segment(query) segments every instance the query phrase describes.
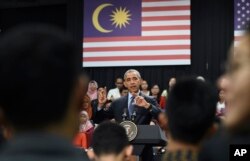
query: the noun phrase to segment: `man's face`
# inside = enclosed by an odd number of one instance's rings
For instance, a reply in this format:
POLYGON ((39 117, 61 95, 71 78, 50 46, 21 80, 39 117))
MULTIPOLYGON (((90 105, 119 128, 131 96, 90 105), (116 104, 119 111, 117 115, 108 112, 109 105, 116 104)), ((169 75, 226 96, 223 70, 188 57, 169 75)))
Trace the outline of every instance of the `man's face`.
POLYGON ((124 88, 123 87, 123 80, 119 78, 115 81, 117 82, 115 83, 117 88, 120 89, 124 88))
POLYGON ((130 93, 136 93, 140 90, 139 89, 141 82, 141 80, 138 76, 136 72, 130 72, 128 73, 127 74, 127 75, 124 81, 125 88, 126 87, 127 87, 130 93))
POLYGON ((249 123, 250 119, 250 81, 249 83, 250 77, 250 40, 249 38, 245 36, 242 40, 237 49, 235 54, 231 60, 230 65, 228 76, 229 83, 228 88, 228 94, 226 95, 226 99, 228 103, 227 108, 227 116, 225 121, 227 126, 230 128, 236 128, 240 125, 244 124, 245 123, 249 123))

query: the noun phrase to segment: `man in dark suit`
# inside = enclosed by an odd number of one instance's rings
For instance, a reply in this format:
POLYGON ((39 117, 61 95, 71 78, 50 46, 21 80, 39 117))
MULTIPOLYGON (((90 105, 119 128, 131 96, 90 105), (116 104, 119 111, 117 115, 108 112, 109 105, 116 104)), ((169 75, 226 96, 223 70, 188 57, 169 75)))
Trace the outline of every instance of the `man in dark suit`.
MULTIPOLYGON (((99 112, 103 112, 103 120, 106 118, 114 118, 116 122, 122 122, 124 118, 125 114, 128 119, 132 119, 134 116, 134 120, 135 124, 140 125, 148 125, 153 117, 156 118, 161 111, 159 106, 155 99, 151 97, 141 94, 139 88, 142 80, 140 74, 137 70, 131 69, 127 71, 126 71, 124 75, 124 83, 125 87, 127 87, 129 92, 127 96, 124 96, 117 99, 113 102, 112 102, 110 107, 107 109, 103 108, 98 111, 97 113, 99 112)), ((152 147, 148 147, 146 146, 143 151, 142 154, 142 160, 145 161, 152 161, 153 159, 152 151, 152 147)))
POLYGON ((158 115, 161 111, 157 102, 154 98, 145 95, 140 92, 139 88, 142 80, 140 74, 137 70, 131 69, 127 71, 126 71, 124 75, 124 83, 125 87, 127 87, 129 92, 127 96, 120 97, 120 98, 115 100, 108 109, 103 108, 98 111, 99 112, 103 112, 103 120, 108 117, 109 118, 114 118, 116 122, 122 122, 125 114, 128 119, 132 119, 130 118, 135 116, 135 118, 134 122, 139 125, 148 125, 153 117, 157 118, 158 115))

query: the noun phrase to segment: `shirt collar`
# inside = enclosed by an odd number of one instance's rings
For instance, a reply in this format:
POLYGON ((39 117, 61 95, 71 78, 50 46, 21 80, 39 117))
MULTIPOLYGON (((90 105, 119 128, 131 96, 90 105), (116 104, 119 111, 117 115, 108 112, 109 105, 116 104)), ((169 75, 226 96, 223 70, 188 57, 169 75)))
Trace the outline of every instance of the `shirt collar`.
MULTIPOLYGON (((128 95, 129 100, 133 95, 129 92, 128 95)), ((140 89, 137 94, 135 95, 139 95, 140 93, 140 89)))

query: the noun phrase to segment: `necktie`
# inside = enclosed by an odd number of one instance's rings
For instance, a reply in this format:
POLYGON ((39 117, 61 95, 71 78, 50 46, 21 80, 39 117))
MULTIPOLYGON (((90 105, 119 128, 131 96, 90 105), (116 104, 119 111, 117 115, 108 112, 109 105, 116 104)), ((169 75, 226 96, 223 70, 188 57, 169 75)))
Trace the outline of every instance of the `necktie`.
POLYGON ((132 96, 130 99, 130 102, 128 110, 129 110, 129 114, 130 118, 133 113, 134 111, 134 105, 133 101, 134 103, 134 98, 136 97, 132 96))

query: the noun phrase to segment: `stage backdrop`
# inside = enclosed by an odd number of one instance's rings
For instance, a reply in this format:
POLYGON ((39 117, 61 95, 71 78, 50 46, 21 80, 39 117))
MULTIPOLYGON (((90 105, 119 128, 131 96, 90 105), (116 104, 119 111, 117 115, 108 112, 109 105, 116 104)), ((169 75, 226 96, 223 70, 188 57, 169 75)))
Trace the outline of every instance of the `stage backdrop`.
MULTIPOLYGON (((156 83, 163 89, 167 88, 169 78, 174 76, 178 78, 187 75, 202 75, 208 80, 215 82, 219 76, 224 72, 223 68, 226 57, 234 37, 234 0, 191 0, 191 37, 192 47, 191 45, 192 54, 191 65, 154 66, 120 67, 94 67, 84 68, 84 69, 91 79, 96 80, 99 84, 99 86, 107 86, 107 89, 114 88, 114 81, 116 77, 122 77, 124 73, 127 69, 134 68, 140 71, 143 78, 149 81, 150 86, 156 83)), ((11 27, 21 23, 34 22, 38 22, 54 24, 65 29, 73 36, 79 55, 79 69, 82 65, 83 21, 83 4, 85 0, 79 0, 75 1, 69 0, 47 0, 25 1, 18 3, 16 1, 0 1, 0 27, 1 31, 0 36, 11 27), (2 5, 6 3, 10 5, 2 5)), ((113 28, 105 28, 109 30, 113 28)))
POLYGON ((83 67, 126 66, 144 66, 167 65, 191 65, 191 44, 190 37, 191 33, 190 28, 191 22, 190 0, 123 0, 84 0, 83 37, 83 67))

